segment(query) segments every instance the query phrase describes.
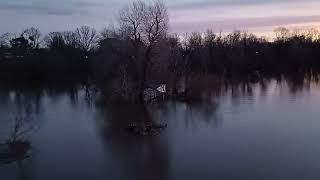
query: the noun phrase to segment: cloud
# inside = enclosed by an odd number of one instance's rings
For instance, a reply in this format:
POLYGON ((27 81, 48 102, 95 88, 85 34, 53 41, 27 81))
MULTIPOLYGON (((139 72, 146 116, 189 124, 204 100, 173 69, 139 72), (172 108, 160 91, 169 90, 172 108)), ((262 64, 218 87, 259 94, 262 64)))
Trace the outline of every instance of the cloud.
POLYGON ((205 31, 208 29, 212 29, 216 31, 220 31, 221 30, 226 32, 230 31, 239 30, 248 30, 257 28, 261 28, 281 26, 285 26, 293 24, 299 24, 316 22, 320 22, 320 16, 294 16, 296 17, 288 16, 278 16, 276 17, 269 17, 247 18, 236 18, 234 19, 222 20, 204 21, 195 23, 193 22, 188 22, 174 23, 171 27, 174 31, 179 33, 183 32, 187 29, 189 31, 205 31))
MULTIPOLYGON (((298 23, 299 24, 306 22, 320 22, 320 8, 314 8, 320 6, 319 0, 223 0, 163 0, 167 3, 169 10, 171 31, 178 32, 204 31, 208 29, 212 29, 218 31, 231 31, 237 29, 243 29, 250 30, 261 27, 261 28, 298 23)), ((70 29, 85 24, 100 28, 101 27, 117 21, 118 10, 134 0, 0 0, 0 22, 4 21, 6 25, 1 27, 0 32, 11 31, 15 32, 32 25, 38 27, 46 32, 57 30, 70 29)))
MULTIPOLYGON (((198 1, 196 0, 180 0, 171 3, 170 8, 172 8, 178 10, 190 10, 194 9, 211 8, 216 8, 229 7, 238 6, 259 5, 271 4, 288 3, 303 2, 300 0, 279 0, 275 1, 273 0, 202 0, 198 1)), ((302 3, 307 3, 318 2, 318 0, 306 0, 302 3)))
POLYGON ((13 12, 19 14, 30 14, 51 15, 69 15, 88 12, 88 8, 96 7, 101 5, 102 4, 88 2, 84 1, 76 1, 68 0, 62 1, 57 0, 55 1, 27 1, 29 2, 21 1, 6 1, 0 2, 0 11, 13 12))
POLYGON ((268 3, 271 1, 269 0, 204 0, 200 1, 191 1, 183 3, 180 2, 180 3, 173 4, 171 7, 175 9, 194 9, 212 7, 230 6, 241 5, 246 5, 259 4, 263 4, 268 3))

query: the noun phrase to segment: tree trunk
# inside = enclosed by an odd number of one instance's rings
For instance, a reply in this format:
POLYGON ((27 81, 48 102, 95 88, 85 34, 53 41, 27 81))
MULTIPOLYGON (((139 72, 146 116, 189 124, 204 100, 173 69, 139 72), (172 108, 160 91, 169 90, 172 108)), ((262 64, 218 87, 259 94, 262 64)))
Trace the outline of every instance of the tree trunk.
POLYGON ((147 75, 149 63, 151 60, 150 53, 151 55, 151 47, 149 47, 146 51, 145 58, 143 60, 141 68, 142 68, 140 82, 139 99, 139 101, 144 103, 144 91, 146 87, 147 79, 147 75))

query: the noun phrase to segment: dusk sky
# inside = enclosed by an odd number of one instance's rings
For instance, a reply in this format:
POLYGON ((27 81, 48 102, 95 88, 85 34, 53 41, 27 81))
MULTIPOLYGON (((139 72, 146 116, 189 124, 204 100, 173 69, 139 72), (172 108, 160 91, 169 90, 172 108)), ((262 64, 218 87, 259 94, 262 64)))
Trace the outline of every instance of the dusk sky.
MULTIPOLYGON (((301 26, 316 26, 320 25, 320 0, 164 0, 168 6, 170 17, 170 32, 181 33, 195 31, 204 31, 209 28, 218 31, 229 32, 237 29, 244 30, 261 35, 266 35, 271 32, 275 27, 282 26, 294 27, 301 26)), ((70 30, 81 25, 89 25, 98 29, 116 24, 117 11, 132 1, 126 0, 0 0, 0 20, 2 24, 0 29, 0 33, 9 31, 12 32, 18 32, 27 27, 34 26, 39 28, 44 33, 52 31, 70 30)))

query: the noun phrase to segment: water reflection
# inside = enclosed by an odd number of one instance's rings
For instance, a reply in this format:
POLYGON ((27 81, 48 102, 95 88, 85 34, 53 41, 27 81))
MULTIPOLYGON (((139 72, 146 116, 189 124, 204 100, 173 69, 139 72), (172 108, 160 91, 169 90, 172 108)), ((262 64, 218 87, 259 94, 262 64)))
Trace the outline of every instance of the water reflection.
MULTIPOLYGON (((203 123, 206 126, 218 127, 222 126, 222 118, 218 112, 219 107, 218 103, 211 99, 210 99, 199 103, 201 102, 195 103, 173 102, 168 103, 164 109, 159 109, 159 114, 160 118, 165 119, 170 119, 170 121, 182 121, 182 122, 186 128, 191 128, 195 129, 200 125, 203 123), (176 118, 171 118, 174 117, 176 118)), ((182 123, 180 122, 175 122, 178 123, 182 123)), ((169 122, 172 123, 174 122, 169 122)))
POLYGON ((35 175, 34 173, 36 165, 35 167, 35 165, 34 158, 32 157, 29 158, 22 161, 17 161, 11 164, 1 165, 0 163, 0 168, 2 175, 1 177, 4 179, 23 180, 31 180, 35 179, 35 175))
POLYGON ((153 137, 137 137, 127 133, 125 133, 124 128, 130 123, 141 123, 157 121, 153 116, 149 109, 144 106, 132 105, 127 104, 125 105, 120 105, 110 106, 106 109, 100 107, 99 111, 102 117, 99 123, 100 132, 103 140, 105 150, 107 153, 107 159, 116 157, 120 163, 119 168, 124 170, 125 179, 138 179, 136 180, 149 179, 168 179, 170 172, 170 161, 168 143, 168 138, 164 134, 153 137))
POLYGON ((268 177, 268 173, 273 173, 270 177, 291 177, 288 170, 295 168, 316 176, 316 172, 302 167, 317 167, 320 163, 315 152, 320 149, 316 144, 319 126, 317 119, 318 115, 316 108, 320 103, 317 82, 312 79, 295 80, 283 78, 278 80, 264 80, 257 83, 242 82, 225 84, 214 92, 204 92, 203 98, 190 101, 170 101, 143 106, 128 104, 111 104, 103 105, 94 101, 96 92, 92 87, 70 87, 66 89, 47 89, 32 91, 19 89, 11 90, 1 90, 0 95, 0 115, 3 117, 0 122, 1 137, 7 138, 8 133, 12 130, 12 119, 15 115, 30 114, 34 119, 28 123, 38 126, 39 130, 28 137, 32 145, 37 151, 36 155, 22 161, 0 166, 0 170, 6 179, 30 179, 39 180, 51 177, 55 179, 155 179, 212 179, 219 177, 226 179, 237 179, 234 177, 256 177, 255 179, 262 177, 268 177), (167 122, 169 127, 156 137, 139 137, 126 133, 123 129, 132 122, 140 124, 147 122, 167 122), (295 154, 290 152, 300 152, 295 154))
POLYGON ((78 101, 78 92, 79 90, 73 87, 69 88, 69 89, 67 93, 70 99, 71 106, 75 107, 76 105, 77 107, 78 101))
POLYGON ((11 92, 11 101, 17 108, 18 113, 24 113, 29 114, 34 113, 38 113, 42 110, 39 108, 43 107, 41 105, 41 99, 42 95, 43 95, 41 91, 31 91, 27 92, 23 91, 14 91, 16 92, 11 92))
POLYGON ((12 121, 10 125, 6 127, 8 131, 7 130, 6 136, 0 139, 0 164, 7 164, 7 166, 12 167, 18 171, 16 172, 11 172, 14 174, 9 174, 9 177, 16 176, 18 177, 15 179, 33 179, 32 178, 33 159, 35 154, 35 150, 32 144, 31 138, 30 136, 39 128, 37 122, 33 118, 31 114, 29 109, 23 112, 19 112, 16 116, 12 121))

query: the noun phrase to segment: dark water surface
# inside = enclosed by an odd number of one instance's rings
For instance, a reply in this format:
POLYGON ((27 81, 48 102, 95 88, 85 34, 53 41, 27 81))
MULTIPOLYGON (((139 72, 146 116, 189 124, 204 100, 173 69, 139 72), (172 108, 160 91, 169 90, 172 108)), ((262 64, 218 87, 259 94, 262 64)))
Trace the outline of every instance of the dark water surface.
POLYGON ((203 102, 192 103, 176 102, 149 105, 147 111, 137 106, 99 106, 86 100, 84 91, 63 93, 24 91, 1 91, 0 96, 0 134, 1 140, 5 140, 12 129, 12 119, 22 113, 32 114, 33 119, 28 123, 35 123, 37 129, 29 136, 33 147, 31 157, 19 162, 8 164, 0 164, 0 180, 7 180, 93 180, 107 179, 114 180, 123 179, 144 180, 181 179, 185 180, 192 179, 210 180, 217 179, 263 179, 267 180, 276 179, 320 179, 320 86, 315 83, 310 83, 299 85, 283 82, 270 81, 264 84, 242 85, 231 87, 203 102), (129 122, 147 120, 168 122, 168 128, 159 135, 154 137, 133 137, 122 130, 129 122))

